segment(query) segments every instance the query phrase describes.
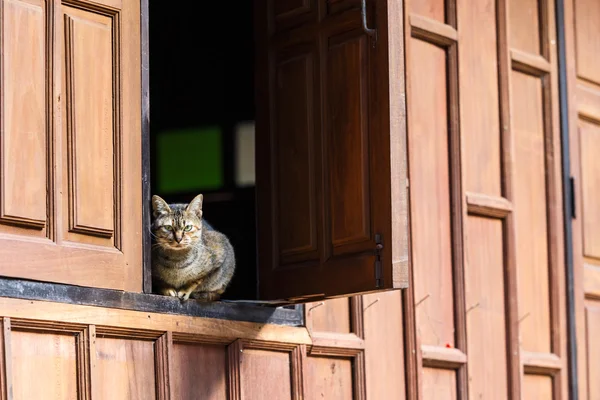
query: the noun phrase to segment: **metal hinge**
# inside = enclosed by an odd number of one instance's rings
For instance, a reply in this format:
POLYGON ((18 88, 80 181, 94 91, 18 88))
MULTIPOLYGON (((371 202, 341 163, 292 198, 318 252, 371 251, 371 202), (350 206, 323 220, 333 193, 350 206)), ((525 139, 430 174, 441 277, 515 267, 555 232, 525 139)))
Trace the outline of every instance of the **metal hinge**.
POLYGON ((376 288, 379 288, 383 286, 383 275, 381 257, 381 250, 383 249, 382 236, 381 234, 375 234, 375 240, 376 244, 375 251, 376 256, 375 263, 375 272, 376 288))
POLYGON ((574 220, 576 217, 576 213, 575 192, 575 178, 571 177, 570 178, 570 191, 571 211, 571 216, 574 220))

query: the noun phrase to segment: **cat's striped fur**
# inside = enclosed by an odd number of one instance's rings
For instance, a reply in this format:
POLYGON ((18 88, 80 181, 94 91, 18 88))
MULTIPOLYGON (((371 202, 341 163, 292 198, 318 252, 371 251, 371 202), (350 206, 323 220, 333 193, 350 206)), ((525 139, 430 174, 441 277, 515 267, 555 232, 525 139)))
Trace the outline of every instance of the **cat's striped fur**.
POLYGON ((158 196, 152 196, 153 215, 152 232, 155 239, 152 249, 152 275, 154 292, 187 300, 189 297, 207 301, 218 300, 228 285, 234 273, 235 267, 234 249, 226 236, 212 228, 202 217, 202 195, 198 195, 188 204, 168 204, 158 196))

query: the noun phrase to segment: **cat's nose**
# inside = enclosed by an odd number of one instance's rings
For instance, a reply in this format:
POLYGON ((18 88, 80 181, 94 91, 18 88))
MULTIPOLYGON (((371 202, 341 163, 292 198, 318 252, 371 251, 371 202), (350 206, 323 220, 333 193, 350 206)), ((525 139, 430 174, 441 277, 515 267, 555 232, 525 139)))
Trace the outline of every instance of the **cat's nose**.
POLYGON ((177 243, 180 243, 182 241, 183 235, 175 234, 175 239, 177 243))

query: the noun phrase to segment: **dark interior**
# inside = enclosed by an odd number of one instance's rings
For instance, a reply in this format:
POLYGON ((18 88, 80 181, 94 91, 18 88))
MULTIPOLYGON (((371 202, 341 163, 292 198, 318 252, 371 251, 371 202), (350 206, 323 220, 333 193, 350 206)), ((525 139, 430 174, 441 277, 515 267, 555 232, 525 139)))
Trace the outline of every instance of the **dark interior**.
MULTIPOLYGON (((257 299, 255 186, 247 181, 242 185, 236 177, 237 152, 242 147, 236 136, 238 123, 252 123, 254 119, 254 73, 253 2, 245 1, 236 3, 235 12, 231 12, 231 2, 186 2, 184 7, 173 7, 171 3, 162 1, 151 1, 149 6, 150 48, 151 191, 169 202, 188 202, 200 192, 204 195, 204 218, 215 228, 228 236, 235 250, 237 263, 235 276, 222 299, 257 299)), ((244 148, 247 155, 250 147, 246 144, 244 148)))

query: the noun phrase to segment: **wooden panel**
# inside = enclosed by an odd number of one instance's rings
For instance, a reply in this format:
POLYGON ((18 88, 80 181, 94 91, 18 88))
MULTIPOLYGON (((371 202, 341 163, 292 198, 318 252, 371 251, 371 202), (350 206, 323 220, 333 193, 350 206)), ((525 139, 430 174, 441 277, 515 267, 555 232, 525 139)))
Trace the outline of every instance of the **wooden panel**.
POLYGON ((510 46, 514 48, 534 54, 539 54, 541 49, 540 44, 540 12, 546 11, 539 9, 540 2, 544 2, 546 0, 510 0, 509 5, 510 16, 509 17, 510 21, 509 25, 510 29, 510 46))
POLYGON ((413 265, 419 266, 413 269, 414 295, 417 304, 416 311, 417 324, 419 328, 420 340, 425 344, 437 345, 454 344, 454 326, 452 272, 452 257, 450 209, 449 156, 446 51, 438 47, 416 39, 412 39, 410 50, 410 86, 415 89, 410 91, 408 101, 410 105, 409 132, 409 154, 411 189, 411 234, 413 265))
MULTIPOLYGON (((374 36, 363 31, 359 0, 319 2, 320 19, 299 18, 297 27, 271 26, 272 12, 268 0, 260 0, 255 4, 256 16, 257 70, 269 73, 257 75, 256 119, 257 143, 257 189, 260 280, 259 295, 261 299, 287 299, 305 301, 348 294, 352 295, 384 288, 405 287, 407 278, 407 228, 406 224, 407 194, 404 102, 402 95, 403 37, 396 32, 403 26, 396 11, 393 17, 398 24, 392 30, 397 52, 393 88, 395 95, 391 95, 388 41, 388 11, 386 2, 374 2, 369 5, 369 23, 381 30, 374 47, 374 36), (285 138, 289 130, 277 128, 276 105, 289 104, 289 114, 302 120, 292 129, 294 138, 285 138), (293 186, 293 180, 300 181, 301 188, 293 188, 294 194, 305 189, 301 195, 283 194, 281 184, 293 186), (313 215, 305 201, 315 192, 316 209, 313 215), (288 234, 281 246, 277 241, 278 231, 298 231, 288 234), (291 165, 279 155, 295 159, 300 154, 300 165, 291 165), (280 221, 280 207, 287 207, 282 212, 291 214, 280 221), (314 174, 310 176, 310 163, 314 161, 314 174), (290 60, 282 71, 283 60, 290 60), (289 204, 278 204, 284 198, 289 204), (314 150, 309 149, 314 138, 314 150), (381 247, 375 242, 381 238, 381 247), (378 255, 382 264, 376 264, 378 255)), ((288 118, 282 116, 281 122, 289 126, 288 118)))
POLYGON ((326 113, 326 126, 327 148, 332 150, 328 159, 329 208, 331 228, 331 243, 334 255, 340 254, 357 249, 352 244, 369 241, 371 223, 370 219, 369 170, 369 144, 367 118, 368 96, 366 37, 360 36, 331 38, 327 54, 328 78, 326 113))
POLYGON ((142 288, 141 249, 141 139, 140 118, 121 119, 122 115, 141 115, 140 12, 140 0, 124 2, 121 9, 114 9, 119 0, 97 2, 63 1, 61 5, 39 0, 3 0, 1 4, 2 54, 1 111, 2 127, 0 149, 0 222, 11 222, 0 227, 0 275, 35 280, 136 291, 142 288), (120 170, 127 170, 127 174, 120 176, 120 170), (122 211, 127 220, 120 218, 122 211))
POLYGON ((11 335, 12 369, 13 380, 12 385, 15 400, 21 399, 25 400, 34 399, 77 399, 77 365, 75 336, 67 335, 13 331, 11 335))
POLYGON ((154 356, 154 345, 152 341, 104 338, 97 338, 96 343, 97 382, 111 383, 93 386, 94 397, 110 399, 127 399, 148 400, 156 398, 154 356))
POLYGON ((423 399, 428 400, 457 400, 456 385, 456 372, 452 370, 437 369, 429 368, 424 368, 422 377, 423 399))
MULTIPOLYGON (((114 209, 119 209, 120 198, 115 196, 120 172, 118 168, 119 146, 120 141, 119 132, 120 126, 118 106, 118 95, 114 92, 116 59, 113 55, 113 39, 114 31, 113 20, 109 17, 89 12, 65 7, 65 84, 66 102, 65 106, 66 152, 66 169, 68 196, 68 231, 110 238, 116 229, 114 209)), ((75 236, 71 235, 69 240, 78 240, 75 236)))
POLYGON ((581 188, 583 212, 582 226, 583 230, 583 251, 585 256, 592 257, 600 259, 600 209, 597 204, 600 200, 600 163, 597 162, 597 158, 600 153, 600 125, 581 119, 579 123, 580 129, 581 173, 581 188))
POLYGON ((405 326, 403 317, 401 295, 400 291, 380 293, 363 296, 363 313, 365 345, 365 367, 367 395, 369 399, 383 399, 387 398, 401 400, 405 398, 406 388, 405 380, 404 345, 405 326), (390 362, 382 362, 382 358, 387 360, 390 362))
POLYGON ((491 1, 479 1, 474 3, 468 0, 458 0, 457 5, 460 50, 459 55, 459 82, 468 82, 468 85, 461 85, 460 94, 460 112, 461 134, 465 156, 463 165, 464 177, 463 188, 468 191, 490 195, 500 195, 500 137, 499 104, 496 23, 495 3, 491 1))
POLYGON ((311 319, 311 329, 314 331, 328 332, 347 333, 351 333, 350 318, 350 302, 349 298, 340 298, 325 301, 322 305, 319 303, 310 303, 306 305, 306 310, 310 310, 307 317, 311 319))
POLYGON ((445 0, 425 0, 421 1, 411 1, 407 3, 410 4, 410 12, 442 22, 445 22, 446 18, 446 4, 445 0))
POLYGON ((519 325, 523 350, 539 352, 551 352, 549 280, 547 217, 545 137, 543 119, 542 80, 519 72, 511 72, 514 153, 514 209, 517 244, 516 250, 518 278, 519 314, 525 316, 519 325))
POLYGON ((275 239, 279 244, 279 255, 282 264, 294 261, 318 259, 317 246, 317 220, 315 170, 314 119, 313 115, 314 105, 313 58, 310 53, 297 55, 293 58, 280 60, 276 68, 276 86, 274 103, 276 126, 272 127, 277 144, 276 155, 279 167, 275 173, 278 178, 277 182, 278 233, 275 239))
POLYGON ((600 3, 594 0, 574 0, 575 16, 576 62, 578 76, 600 84, 600 71, 598 67, 600 64, 600 42, 596 39, 599 33, 598 28, 600 25, 600 3))
POLYGON ((469 393, 469 398, 500 399, 507 399, 507 372, 505 320, 504 277, 502 221, 476 217, 468 217, 466 221, 466 235, 470 239, 466 255, 468 261, 465 266, 465 290, 467 330, 469 393))
POLYGON ((305 395, 307 399, 353 399, 352 382, 352 364, 350 360, 319 357, 308 357, 306 360, 305 372, 306 376, 306 390, 305 395))
POLYGON ((219 400, 220 399, 227 400, 226 381, 226 352, 225 347, 177 343, 173 347, 171 366, 171 384, 173 392, 173 399, 185 399, 202 398, 219 400))
POLYGON ((241 387, 242 399, 291 399, 291 386, 290 379, 291 375, 290 366, 290 358, 289 353, 281 352, 275 352, 251 349, 244 349, 240 359, 240 365, 241 387))
POLYGON ((553 387, 552 377, 548 376, 535 375, 525 374, 523 380, 523 399, 547 399, 549 400, 554 399, 553 394, 553 387))
POLYGON ((48 148, 47 95, 46 72, 49 67, 47 58, 46 13, 45 1, 31 1, 3 0, 1 5, 2 47, 0 94, 1 135, 0 140, 0 177, 1 181, 0 194, 0 221, 30 228, 40 229, 44 228, 48 216, 47 203, 47 169, 49 153, 48 148))
POLYGON ((585 334, 587 345, 586 351, 587 355, 587 371, 588 393, 588 399, 591 400, 600 397, 600 359, 598 356, 600 353, 600 329, 600 303, 597 301, 591 301, 586 305, 585 314, 585 334))

